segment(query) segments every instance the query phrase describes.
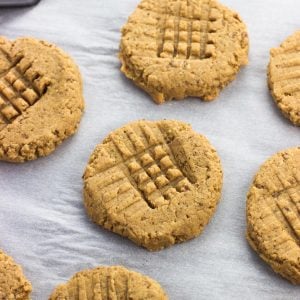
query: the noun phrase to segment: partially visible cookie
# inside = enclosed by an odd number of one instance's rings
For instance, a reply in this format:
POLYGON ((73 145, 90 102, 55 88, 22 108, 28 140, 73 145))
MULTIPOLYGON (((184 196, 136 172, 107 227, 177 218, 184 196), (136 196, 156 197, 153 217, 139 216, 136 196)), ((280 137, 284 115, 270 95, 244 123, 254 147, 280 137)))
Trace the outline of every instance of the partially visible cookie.
POLYGON ((269 87, 275 101, 282 112, 293 124, 300 126, 300 31, 297 31, 282 43, 279 48, 270 49, 270 61, 268 71, 268 79, 269 87))
POLYGON ((123 127, 112 132, 102 143, 97 146, 90 159, 84 175, 84 201, 87 212, 93 221, 107 229, 126 237, 150 250, 158 250, 195 237, 201 233, 213 214, 215 210, 220 197, 222 185, 222 172, 220 160, 215 150, 205 137, 193 131, 190 125, 182 122, 166 120, 162 121, 146 121, 142 120, 128 124, 123 127))
POLYGON ((13 259, 0 250, 0 300, 29 300, 32 289, 30 282, 26 279, 24 275, 20 266, 15 263, 13 259))
POLYGON ((10 41, 2 37, 0 41, 0 160, 15 162, 22 162, 50 154, 60 143, 75 132, 80 121, 84 105, 83 99, 81 78, 78 68, 70 57, 57 47, 44 41, 40 41, 32 38, 21 38, 14 41, 10 41))
POLYGON ((50 300, 79 300, 83 299, 88 300, 125 300, 129 299, 134 300, 164 300, 169 299, 159 284, 152 279, 146 276, 119 266, 114 266, 112 267, 99 267, 94 269, 82 271, 75 274, 68 282, 57 287, 53 292, 49 299, 50 300))
POLYGON ((248 37, 246 27, 237 13, 224 6, 215 0, 142 0, 123 28, 119 55, 122 65, 121 70, 125 75, 152 96, 153 100, 157 103, 162 103, 168 100, 177 99, 182 99, 189 96, 199 97, 206 101, 214 100, 221 90, 235 78, 240 68, 248 62, 248 37))
POLYGON ((300 284, 300 147, 285 150, 276 154, 266 161, 260 169, 255 178, 251 188, 248 194, 247 209, 247 238, 250 244, 263 260, 270 264, 274 271, 278 273, 295 284, 300 284))

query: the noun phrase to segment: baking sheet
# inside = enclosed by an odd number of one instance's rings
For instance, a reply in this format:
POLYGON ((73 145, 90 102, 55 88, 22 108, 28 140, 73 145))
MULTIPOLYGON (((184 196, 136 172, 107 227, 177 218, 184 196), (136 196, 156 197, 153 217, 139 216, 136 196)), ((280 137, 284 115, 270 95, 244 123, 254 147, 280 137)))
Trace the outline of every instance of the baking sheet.
POLYGON ((149 97, 121 75, 117 56, 120 33, 120 28, 137 4, 139 0, 42 0, 38 6, 26 9, 0 10, 0 34, 13 38, 20 36, 32 36, 56 43, 72 55, 80 67, 84 80, 84 94, 86 102, 86 110, 78 133, 59 147, 51 156, 21 165, 0 163, 0 247, 22 264, 26 274, 33 284, 33 299, 46 299, 56 285, 65 281, 79 270, 100 265, 123 265, 146 274, 158 280, 172 299, 300 299, 300 287, 295 287, 272 272, 249 247, 244 237, 245 229, 245 200, 247 191, 254 175, 263 161, 279 150, 300 144, 300 128, 293 127, 279 112, 269 95, 266 83, 266 68, 271 47, 276 46, 299 27, 300 2, 292 0, 259 0, 245 1, 223 0, 223 3, 238 11, 248 26, 251 46, 250 55, 250 64, 240 72, 236 81, 223 91, 218 100, 208 103, 193 99, 156 106, 149 97), (172 118, 190 122, 197 131, 206 135, 217 149, 224 167, 224 183, 222 199, 215 215, 202 236, 193 240, 156 253, 150 253, 125 239, 102 229, 91 223, 85 213, 82 203, 82 183, 81 176, 93 148, 112 130, 128 122, 141 118, 152 119, 172 118))

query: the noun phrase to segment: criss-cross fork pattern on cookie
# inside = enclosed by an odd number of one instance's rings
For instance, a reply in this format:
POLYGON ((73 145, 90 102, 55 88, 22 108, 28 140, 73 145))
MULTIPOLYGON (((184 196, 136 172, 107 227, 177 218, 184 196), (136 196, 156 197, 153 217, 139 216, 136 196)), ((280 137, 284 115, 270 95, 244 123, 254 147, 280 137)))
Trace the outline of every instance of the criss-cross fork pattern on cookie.
POLYGON ((144 126, 140 130, 144 132, 145 139, 141 139, 138 133, 132 128, 128 126, 126 132, 127 136, 126 143, 120 141, 112 137, 112 144, 119 156, 121 161, 118 165, 101 172, 101 176, 103 184, 101 187, 104 197, 112 200, 116 198, 120 199, 124 198, 124 208, 128 207, 138 203, 142 197, 149 207, 153 209, 169 203, 169 201, 175 194, 184 192, 191 189, 191 183, 176 164, 171 150, 166 141, 160 136, 155 135, 149 126, 144 126), (112 177, 108 180, 106 175, 109 170, 116 167, 120 170, 112 177), (138 199, 131 194, 133 187, 139 196, 138 199))
POLYGON ((216 52, 214 43, 213 34, 223 27, 224 18, 223 17, 223 13, 217 8, 213 7, 210 0, 201 1, 201 5, 197 5, 194 1, 190 0, 185 1, 181 0, 166 0, 159 17, 157 32, 157 56, 163 58, 192 59, 206 59, 215 56, 216 52), (169 8, 170 4, 174 8, 172 12, 169 12, 169 8))
POLYGON ((300 179, 295 175, 293 178, 295 183, 291 185, 286 179, 284 174, 277 174, 268 184, 271 188, 275 183, 278 191, 272 193, 271 198, 266 199, 268 205, 272 210, 273 213, 288 233, 288 235, 294 239, 296 243, 300 246, 300 179))
POLYGON ((296 161, 294 171, 289 172, 278 169, 262 184, 255 186, 259 189, 264 189, 268 193, 263 197, 263 201, 266 203, 266 207, 269 212, 265 214, 265 224, 274 223, 274 217, 277 219, 282 229, 281 231, 280 238, 282 238, 282 245, 292 239, 300 247, 300 174, 296 167, 296 161))
POLYGON ((78 272, 66 283, 58 286, 54 291, 48 300, 69 299, 111 300, 124 299, 160 299, 162 300, 167 299, 164 292, 158 283, 152 279, 143 275, 126 269, 122 267, 100 267, 95 269, 78 272))
POLYGON ((62 295, 68 299, 72 296, 84 297, 86 299, 91 299, 95 300, 100 299, 116 299, 120 296, 128 296, 128 286, 130 283, 129 275, 125 276, 123 274, 124 282, 120 282, 120 278, 118 281, 116 287, 116 284, 113 271, 98 271, 96 270, 89 273, 86 272, 78 273, 76 277, 72 278, 69 284, 63 285, 59 287, 59 296, 63 296, 62 295), (122 287, 121 291, 117 288, 121 285, 122 287))
POLYGON ((15 58, 10 57, 10 55, 2 49, 0 50, 3 55, 10 63, 11 67, 0 75, 0 130, 5 128, 9 124, 10 124, 19 116, 30 107, 34 105, 45 94, 50 83, 47 79, 33 69, 32 64, 29 60, 22 56, 15 58))
POLYGON ((274 79, 274 83, 281 87, 284 96, 291 96, 300 97, 300 50, 298 53, 284 54, 284 56, 278 64, 278 70, 272 74, 274 79))

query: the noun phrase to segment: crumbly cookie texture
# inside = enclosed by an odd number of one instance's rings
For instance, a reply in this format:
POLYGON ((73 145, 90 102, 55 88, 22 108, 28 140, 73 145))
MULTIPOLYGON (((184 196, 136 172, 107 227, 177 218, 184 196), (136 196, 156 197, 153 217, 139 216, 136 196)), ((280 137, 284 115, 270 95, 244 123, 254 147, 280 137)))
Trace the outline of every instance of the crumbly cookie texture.
POLYGON ((93 221, 107 229, 126 237, 149 250, 158 250, 195 237, 200 234, 213 214, 221 194, 222 180, 222 171, 220 161, 216 152, 205 137, 195 133, 188 124, 177 121, 163 120, 165 121, 138 121, 127 125, 113 132, 100 144, 96 148, 90 159, 84 175, 84 201, 87 212, 93 221))
POLYGON ((7 255, 0 249, 0 300, 29 300, 32 289, 30 282, 27 280, 23 274, 21 267, 15 263, 13 259, 7 255))
POLYGON ((277 153, 265 162, 257 174, 248 195, 247 206, 247 238, 251 246, 260 256, 265 261, 270 264, 274 271, 278 273, 295 284, 300 284, 300 183, 300 147, 293 148, 277 153))
POLYGON ((40 41, 32 38, 20 38, 12 42, 0 36, 0 160, 15 162, 22 162, 50 154, 61 142, 75 132, 80 121, 84 105, 82 93, 82 82, 78 68, 69 56, 55 46, 44 41, 40 41))
POLYGON ((246 27, 240 18, 238 14, 214 0, 142 0, 123 28, 119 55, 122 65, 121 70, 126 76, 151 95, 155 103, 162 103, 168 100, 177 99, 182 99, 189 96, 199 97, 206 101, 214 100, 223 88, 235 78, 241 66, 248 64, 248 37, 246 27))
POLYGON ((94 269, 82 271, 77 273, 65 284, 58 286, 54 291, 48 300, 78 300, 83 299, 94 300, 98 299, 105 300, 110 300, 115 299, 124 300, 128 299, 135 300, 167 300, 168 298, 159 284, 152 279, 139 273, 132 271, 120 266, 115 266, 111 267, 99 267, 94 269))
POLYGON ((299 66, 300 62, 300 31, 297 31, 281 44, 279 48, 270 49, 270 61, 268 71, 268 78, 269 88, 276 103, 284 115, 286 117, 295 125, 300 126, 300 70, 299 66))

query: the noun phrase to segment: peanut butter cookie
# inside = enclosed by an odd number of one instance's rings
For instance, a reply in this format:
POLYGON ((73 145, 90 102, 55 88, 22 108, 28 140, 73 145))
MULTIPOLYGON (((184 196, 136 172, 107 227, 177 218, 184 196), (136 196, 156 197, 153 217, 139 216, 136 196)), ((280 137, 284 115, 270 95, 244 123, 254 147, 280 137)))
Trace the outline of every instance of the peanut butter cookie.
POLYGON ((158 250, 166 247, 198 236, 202 231, 214 212, 221 194, 222 180, 222 171, 220 161, 216 152, 205 137, 195 133, 188 124, 177 121, 163 120, 165 121, 138 121, 127 125, 113 132, 100 144, 96 148, 90 159, 84 175, 84 196, 86 210, 93 221, 107 229, 126 237, 150 250, 158 250))
POLYGON ((142 0, 123 28, 119 55, 122 65, 121 70, 126 76, 151 95, 155 103, 162 103, 168 100, 177 99, 182 99, 188 96, 199 97, 206 101, 214 100, 223 88, 235 78, 240 68, 248 62, 248 38, 246 27, 237 14, 215 0, 142 0))
POLYGON ((263 260, 270 264, 274 271, 280 274, 295 284, 300 284, 300 147, 285 150, 276 154, 266 161, 260 169, 255 178, 251 188, 248 194, 247 209, 247 238, 250 244, 263 260))
POLYGON ((300 31, 297 31, 285 41, 277 48, 271 49, 271 56, 269 65, 268 76, 269 87, 275 101, 278 106, 286 118, 287 117, 294 125, 300 126, 300 53, 300 31))
POLYGON ((269 87, 275 101, 282 112, 293 124, 300 126, 300 53, 300 31, 297 31, 285 41, 277 48, 271 49, 270 54, 270 61, 268 71, 268 79, 269 87))
POLYGON ((23 274, 21 267, 15 263, 13 259, 0 250, 0 300, 30 300, 30 295, 32 288, 30 283, 23 274))
POLYGON ((22 38, 14 41, 10 41, 2 37, 0 41, 0 160, 15 162, 22 162, 50 154, 61 142, 75 132, 80 121, 84 105, 82 93, 82 84, 79 70, 71 58, 58 48, 46 42, 28 38, 22 38))
POLYGON ((65 284, 58 286, 54 291, 48 300, 78 300, 82 299, 91 300, 110 300, 115 299, 124 300, 128 299, 135 300, 167 300, 168 298, 159 284, 152 279, 139 273, 131 271, 123 267, 117 266, 112 267, 99 267, 94 269, 82 271, 77 273, 65 284))

